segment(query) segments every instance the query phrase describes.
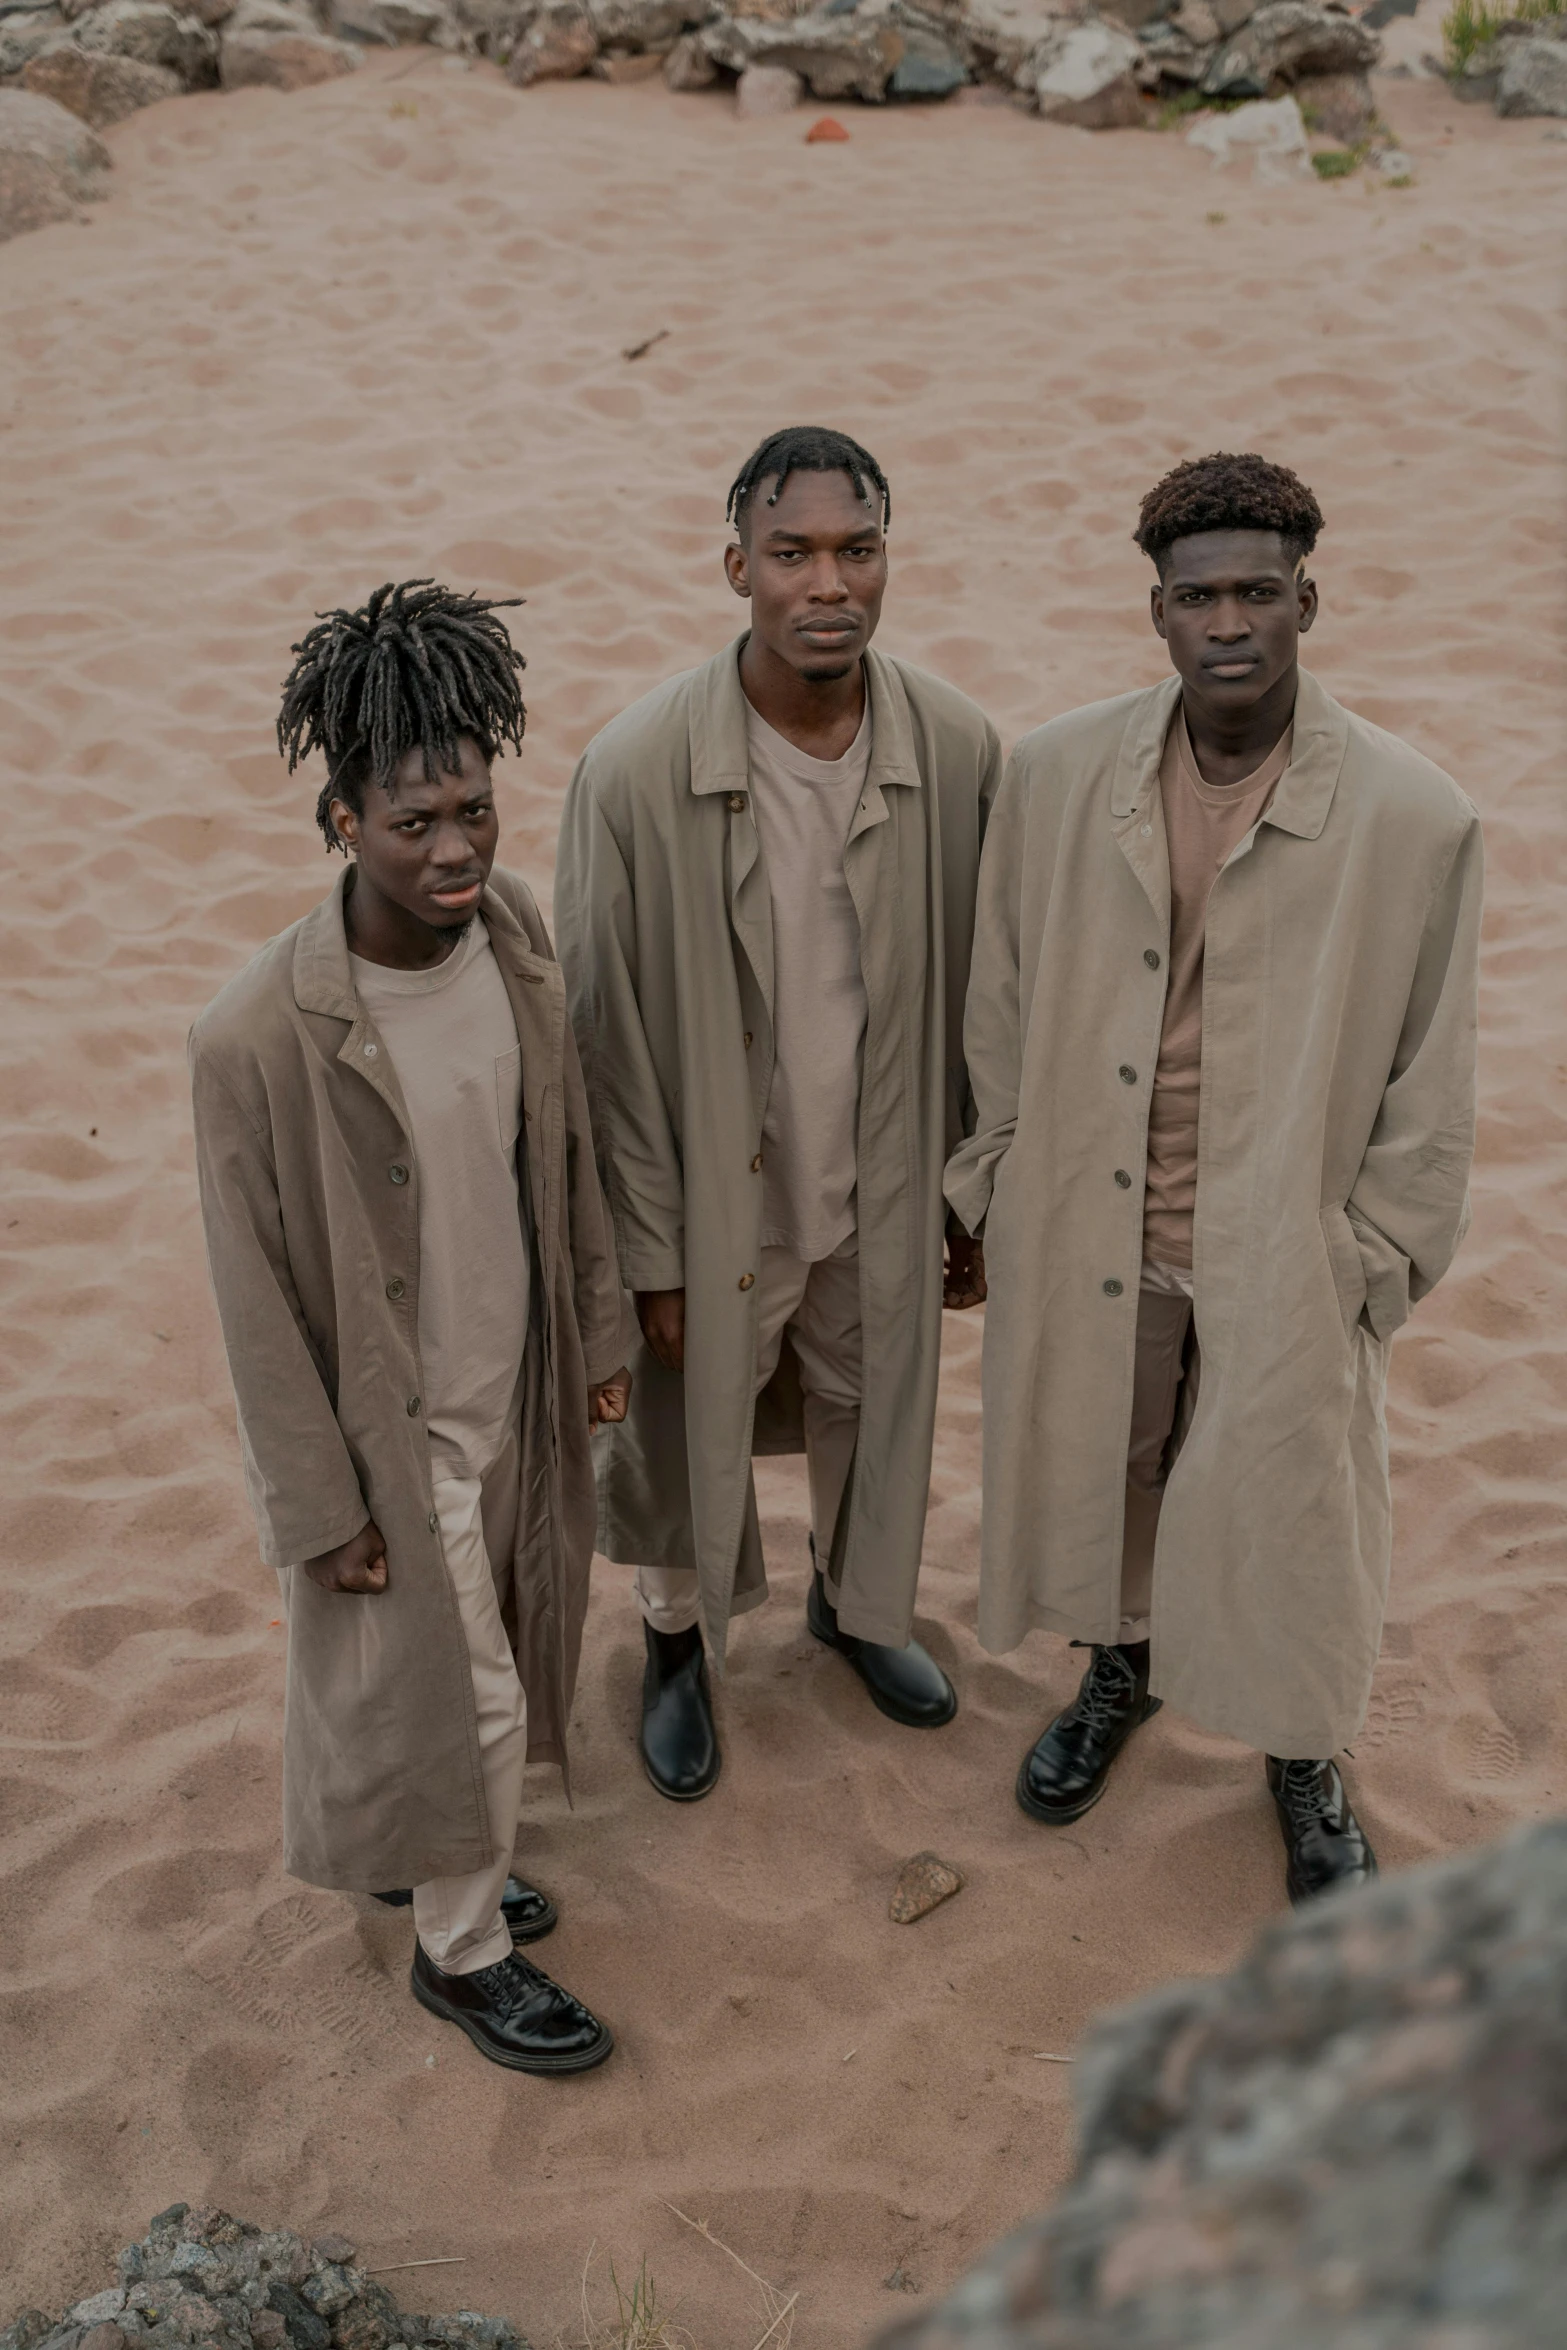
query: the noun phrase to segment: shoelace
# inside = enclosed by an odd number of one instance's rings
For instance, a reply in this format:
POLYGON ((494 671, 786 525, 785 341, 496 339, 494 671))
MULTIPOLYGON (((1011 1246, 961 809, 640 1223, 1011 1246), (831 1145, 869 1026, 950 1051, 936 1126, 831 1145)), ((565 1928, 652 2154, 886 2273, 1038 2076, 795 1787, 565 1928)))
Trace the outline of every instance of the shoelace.
POLYGON ((510 1957, 477 1972, 475 1980, 484 1984, 486 1995, 497 2008, 509 2012, 545 1980, 539 1971, 515 1953, 510 1957))
POLYGON ((1078 1720, 1096 1734, 1102 1735, 1111 1730, 1125 1713, 1136 1692, 1136 1674, 1115 1647, 1099 1648, 1083 1683, 1074 1709, 1078 1720))
POLYGON ((1291 1760, 1283 1762, 1280 1792, 1292 1826, 1298 1833, 1314 1824, 1337 1825, 1335 1798, 1322 1764, 1312 1760, 1291 1760))

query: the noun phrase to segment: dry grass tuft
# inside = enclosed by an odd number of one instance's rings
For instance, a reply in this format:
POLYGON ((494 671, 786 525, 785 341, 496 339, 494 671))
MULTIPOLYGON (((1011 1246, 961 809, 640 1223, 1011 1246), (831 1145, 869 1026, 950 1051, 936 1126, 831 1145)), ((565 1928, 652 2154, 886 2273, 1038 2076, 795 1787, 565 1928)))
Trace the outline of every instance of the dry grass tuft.
MULTIPOLYGON (((591 2244, 581 2279, 581 2350, 697 2350, 691 2334, 675 2323, 674 2311, 661 2308, 645 2258, 629 2291, 621 2284, 611 2259, 607 2271, 616 2306, 613 2316, 601 2314, 591 2305, 590 2276, 598 2245, 591 2244)), ((762 2304, 763 2329, 748 2350, 789 2350, 798 2295, 781 2293, 712 2232, 706 2221, 696 2221, 672 2204, 665 2205, 674 2215, 732 2261, 757 2288, 762 2304)), ((557 2337, 555 2350, 580 2350, 557 2337)))
POLYGON ((786 2350, 791 2340, 798 2293, 784 2294, 762 2277, 728 2246, 715 2236, 706 2222, 694 2220, 674 2205, 665 2203, 673 2214, 736 2264, 757 2287, 761 2297, 766 2325, 750 2350, 786 2350))

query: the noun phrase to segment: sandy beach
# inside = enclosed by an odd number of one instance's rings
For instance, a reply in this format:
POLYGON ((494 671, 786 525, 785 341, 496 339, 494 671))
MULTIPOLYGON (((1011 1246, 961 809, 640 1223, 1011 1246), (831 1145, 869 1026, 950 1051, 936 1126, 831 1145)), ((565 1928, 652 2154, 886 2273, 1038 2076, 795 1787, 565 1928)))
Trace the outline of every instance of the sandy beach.
POLYGON ((933 2293, 1062 2179, 1071 2139, 1069 2056, 1096 2007, 1234 1960, 1283 1901, 1280 1845, 1257 1759, 1162 1713, 1078 1829, 1039 1829, 1012 1802, 1016 1762, 1078 1671, 1058 1641, 990 1660, 975 1643, 981 1320, 949 1318, 920 1617, 964 1704, 942 1734, 897 1730, 804 1630, 804 1466, 768 1462, 758 1478, 775 1596, 738 1626, 721 1703, 727 1770, 712 1801, 677 1811, 642 1780, 633 1748, 642 1648, 626 1572, 599 1564, 575 1719, 576 1812, 543 1770, 517 1862, 560 1900, 564 1923, 539 1957, 615 2025, 616 2060, 576 2084, 504 2076, 410 2001, 408 1917, 287 1880, 277 1857, 282 1648, 275 1580, 258 1565, 196 1215, 183 1041, 200 1004, 333 879, 310 818, 317 778, 287 776, 272 747, 277 682, 311 613, 410 574, 526 599, 528 746, 502 769, 503 854, 547 900, 561 792, 580 746, 620 706, 738 630, 719 562, 727 481, 764 430, 805 419, 842 424, 875 450, 893 484, 892 577, 881 641, 975 694, 1008 739, 1065 707, 1163 674, 1131 528, 1141 492, 1178 456, 1252 446, 1299 469, 1327 512, 1311 665, 1337 696, 1448 766, 1485 817, 1490 877, 1476 1219, 1453 1276, 1396 1343, 1389 1414, 1398 1536, 1389 1624, 1370 1720, 1349 1768, 1385 1867, 1461 1848, 1567 1804, 1564 1444, 1567 1440, 1567 1163, 1561 518, 1565 145, 1559 131, 1459 106, 1430 79, 1378 83, 1418 184, 1257 184, 1167 136, 1054 129, 1000 104, 843 111, 849 143, 805 146, 809 113, 742 124, 720 99, 587 83, 523 90, 409 50, 314 91, 174 99, 111 130, 113 194, 87 216, 0 247, 0 763, 5 779, 4 1299, 0 1831, 4 2318, 108 2283, 111 2253, 176 2196, 355 2241, 367 2266, 451 2258, 389 2279, 407 2305, 506 2311, 541 2349, 580 2338, 579 2279, 648 2265, 703 2350, 747 2350, 764 2325, 753 2285, 666 2206, 697 2218, 798 2301, 799 2350, 845 2350, 908 2309, 893 2271, 933 2293), (962 1895, 913 1929, 886 1919, 898 1864, 929 1846, 966 1872, 962 1895))

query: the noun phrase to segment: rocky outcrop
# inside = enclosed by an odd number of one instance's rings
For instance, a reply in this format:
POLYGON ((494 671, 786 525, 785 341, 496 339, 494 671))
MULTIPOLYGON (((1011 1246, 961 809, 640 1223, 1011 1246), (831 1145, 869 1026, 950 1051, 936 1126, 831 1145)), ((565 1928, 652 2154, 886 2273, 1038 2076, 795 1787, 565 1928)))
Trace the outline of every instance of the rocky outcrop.
POLYGON ((164 66, 122 56, 89 52, 71 41, 61 41, 33 56, 20 74, 21 86, 58 103, 94 129, 105 128, 159 99, 180 94, 184 85, 176 73, 164 66))
POLYGON ((0 83, 19 76, 30 58, 55 44, 68 34, 68 20, 59 7, 50 6, 14 6, 0 13, 0 83))
POLYGON ((1495 103, 1497 113, 1506 116, 1567 116, 1567 19, 1517 26, 1515 36, 1501 41, 1495 103))
POLYGON ((451 49, 462 47, 463 36, 447 0, 330 0, 326 12, 327 30, 340 37, 383 46, 428 44, 451 49))
POLYGON ((290 91, 314 85, 355 69, 360 61, 360 48, 323 32, 303 7, 290 6, 287 0, 242 0, 221 31, 220 76, 226 90, 256 85, 290 91))
POLYGON ((781 22, 758 21, 749 17, 724 17, 702 30, 701 40, 714 62, 738 74, 758 65, 780 67, 796 74, 816 98, 835 99, 853 96, 873 102, 881 100, 903 53, 903 38, 890 7, 881 0, 864 0, 854 9, 835 13, 828 7, 781 22))
POLYGON ((105 194, 101 179, 111 163, 107 148, 77 116, 46 96, 22 89, 0 89, 0 239, 77 215, 81 204, 105 194))
POLYGON ((1268 0, 1215 54, 1200 85, 1207 95, 1235 99, 1267 97, 1305 77, 1365 72, 1377 62, 1382 50, 1378 36, 1354 18, 1311 0, 1268 0))
POLYGON ((1567 2275, 1567 1821, 1537 1826, 1505 1845, 1317 1903, 1266 1933, 1240 1970, 1212 1982, 1174 1985, 1099 2024, 1077 2063, 1077 2173, 1056 2205, 992 2253, 930 2314, 883 2337, 882 2350, 1348 2350, 1539 2350, 1562 2339, 1562 2278, 1567 2275))
POLYGON ((310 2243, 287 2230, 261 2230, 213 2208, 193 2209, 179 2202, 153 2220, 145 2237, 118 2255, 118 2283, 75 2304, 57 2319, 35 2309, 24 2310, 0 2336, 0 2350, 243 2350, 493 2350, 529 2350, 511 2323, 469 2312, 428 2318, 403 2312, 391 2293, 355 2265, 354 2247, 341 2237, 324 2236, 310 2243))
POLYGON ((575 78, 587 72, 599 50, 599 36, 584 0, 545 0, 511 50, 507 65, 508 78, 523 87, 540 80, 575 78))
POLYGON ((79 18, 73 26, 73 41, 86 53, 131 59, 172 71, 184 89, 214 86, 218 79, 218 38, 194 11, 168 4, 168 0, 110 0, 79 18))

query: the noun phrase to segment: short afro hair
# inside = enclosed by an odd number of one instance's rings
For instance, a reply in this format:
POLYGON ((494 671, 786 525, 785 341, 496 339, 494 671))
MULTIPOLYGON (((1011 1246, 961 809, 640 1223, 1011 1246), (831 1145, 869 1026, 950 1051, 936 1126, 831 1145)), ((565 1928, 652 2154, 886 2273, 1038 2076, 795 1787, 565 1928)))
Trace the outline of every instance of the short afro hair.
POLYGON ((890 523, 890 490, 880 467, 872 455, 848 435, 816 425, 781 429, 764 440, 750 456, 730 487, 725 514, 740 530, 762 481, 776 477, 767 503, 776 504, 791 471, 844 472, 849 476, 857 497, 868 506, 879 506, 884 530, 890 523))
POLYGON ((1177 465, 1143 498, 1134 541, 1162 572, 1170 549, 1177 540, 1208 532, 1247 530, 1278 533, 1295 564, 1310 554, 1324 525, 1322 513, 1312 491, 1290 470, 1255 454, 1217 453, 1177 465))
POLYGON ((362 816, 367 781, 386 787, 406 752, 422 748, 425 777, 434 782, 437 765, 452 774, 460 769, 459 736, 470 735, 489 764, 504 741, 520 749, 526 719, 516 675, 525 665, 495 612, 519 598, 491 602, 421 579, 381 586, 359 610, 330 610, 292 649, 298 657, 283 687, 277 736, 291 772, 314 749, 325 753, 329 776, 319 795, 315 816, 329 849, 343 847, 330 813, 334 797, 362 816))

